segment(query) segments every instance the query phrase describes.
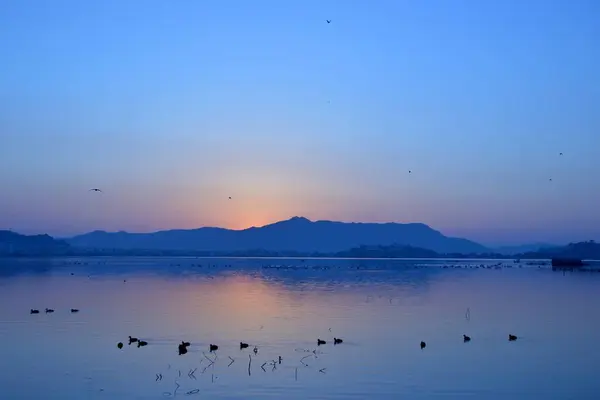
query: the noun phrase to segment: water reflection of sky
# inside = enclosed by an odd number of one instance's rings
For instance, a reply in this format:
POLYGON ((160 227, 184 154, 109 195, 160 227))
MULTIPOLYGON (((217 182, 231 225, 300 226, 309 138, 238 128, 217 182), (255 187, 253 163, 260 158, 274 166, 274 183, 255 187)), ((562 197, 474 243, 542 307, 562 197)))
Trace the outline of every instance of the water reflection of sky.
POLYGON ((209 260, 96 259, 80 261, 87 264, 33 261, 0 277, 0 338, 4 362, 0 365, 0 383, 10 398, 163 398, 180 384, 179 395, 198 388, 198 396, 214 398, 383 398, 437 398, 544 399, 589 398, 600 390, 594 373, 600 366, 600 355, 593 351, 600 330, 599 293, 600 274, 552 272, 549 268, 445 269, 435 265, 414 269, 415 262, 362 262, 336 261, 279 262, 283 265, 298 265, 296 269, 261 268, 275 262, 232 260, 209 260), (115 346, 132 334, 150 342, 144 349, 127 346, 120 352, 115 346), (240 351, 238 343, 242 340, 260 348, 248 376, 248 350, 240 351), (209 362, 203 356, 211 342, 219 345, 218 361, 201 374, 209 362), (316 338, 331 341, 334 335, 344 338, 342 346, 322 345, 317 354, 303 352, 316 349, 316 338), (187 356, 177 356, 177 344, 184 339, 193 343, 187 356), (281 355, 284 362, 274 370, 259 367, 281 355), (55 314, 29 315, 29 308, 55 308, 55 314), (518 342, 508 343, 508 332, 520 335, 518 342), (461 343, 464 332, 474 339, 468 344, 461 343), (428 347, 421 352, 418 343, 425 339, 428 347), (69 314, 69 308, 80 308, 80 314, 69 314), (162 373, 165 378, 155 383, 156 373, 162 373), (196 367, 195 380, 186 374, 196 367), (328 270, 311 268, 315 266, 330 266, 328 270))

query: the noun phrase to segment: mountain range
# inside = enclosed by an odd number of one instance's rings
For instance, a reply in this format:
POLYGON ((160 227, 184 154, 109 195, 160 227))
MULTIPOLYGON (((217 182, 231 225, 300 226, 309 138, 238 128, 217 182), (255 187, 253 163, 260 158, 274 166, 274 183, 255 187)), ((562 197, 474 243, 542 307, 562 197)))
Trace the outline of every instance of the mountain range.
POLYGON ((572 243, 565 246, 537 245, 527 245, 504 249, 505 254, 465 239, 447 237, 424 224, 370 223, 347 223, 327 221, 311 221, 299 216, 262 227, 242 230, 231 230, 219 228, 204 228, 188 230, 175 230, 141 234, 121 232, 111 233, 97 231, 60 241, 48 235, 25 236, 11 231, 0 231, 0 257, 59 256, 214 256, 237 257, 329 257, 364 258, 506 258, 510 252, 511 257, 529 259, 568 258, 600 260, 600 244, 593 241, 572 243))
POLYGON ((294 217, 289 219, 264 226, 238 230, 210 227, 186 230, 169 230, 150 233, 137 233, 96 231, 68 239, 67 242, 74 247, 85 248, 122 250, 127 249, 150 250, 193 251, 236 252, 257 249, 272 252, 280 252, 284 251, 329 253, 343 251, 361 246, 380 246, 401 245, 430 250, 440 253, 461 253, 468 254, 490 252, 485 246, 466 239, 448 237, 424 224, 418 223, 350 223, 330 221, 312 221, 303 217, 294 217))
POLYGON ((10 231, 0 230, 0 255, 9 254, 47 255, 60 255, 65 254, 70 250, 70 245, 65 241, 55 239, 48 235, 37 235, 29 236, 23 235, 10 231))

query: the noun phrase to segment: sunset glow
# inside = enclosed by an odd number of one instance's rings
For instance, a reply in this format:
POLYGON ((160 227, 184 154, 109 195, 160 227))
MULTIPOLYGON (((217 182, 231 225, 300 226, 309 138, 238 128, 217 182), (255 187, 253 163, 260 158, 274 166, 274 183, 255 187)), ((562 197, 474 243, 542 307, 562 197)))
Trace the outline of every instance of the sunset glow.
POLYGON ((534 2, 525 10, 519 2, 435 3, 384 1, 373 7, 369 2, 291 2, 284 7, 269 0, 216 2, 106 1, 101 3, 61 0, 62 7, 32 7, 12 1, 0 16, 0 43, 10 63, 3 63, 0 75, 0 186, 0 229, 66 236, 97 230, 150 232, 155 230, 215 226, 237 229, 259 226, 298 215, 316 219, 371 222, 423 222, 446 234, 491 243, 534 241, 568 242, 600 237, 598 208, 600 163, 596 153, 600 145, 600 115, 592 105, 600 103, 600 52, 598 45, 598 8, 594 2, 534 2), (322 15, 335 15, 334 23, 326 24, 322 15), (103 188, 104 194, 87 192, 91 186, 103 188))

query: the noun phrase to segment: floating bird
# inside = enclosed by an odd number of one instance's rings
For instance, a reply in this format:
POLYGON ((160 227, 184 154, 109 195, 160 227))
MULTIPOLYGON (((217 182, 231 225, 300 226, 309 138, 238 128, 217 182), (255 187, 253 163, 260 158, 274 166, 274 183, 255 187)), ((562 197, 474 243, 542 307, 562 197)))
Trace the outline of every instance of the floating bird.
POLYGON ((77 309, 71 309, 71 313, 77 313, 80 311, 77 309))
POLYGON ((101 192, 102 192, 102 190, 98 188, 93 188, 88 191, 101 192))
POLYGON ((240 342, 240 349, 248 348, 250 346, 246 343, 240 342))
POLYGON ((135 342, 138 342, 138 338, 136 338, 129 336, 129 343, 130 345, 135 342))
POLYGON ((30 312, 30 314, 39 314, 39 310, 35 309, 31 309, 30 312))
POLYGON ((253 350, 254 354, 256 355, 258 352, 258 348, 255 346, 253 350))
POLYGON ((209 349, 210 353, 211 352, 218 350, 218 346, 216 345, 210 344, 209 349))
POLYGON ((469 336, 465 335, 463 335, 463 338, 464 342, 469 342, 471 339, 469 336))
POLYGON ((123 343, 121 342, 120 341, 117 345, 118 348, 121 349, 123 348, 123 343))
POLYGON ((343 340, 340 338, 334 338, 334 345, 343 343, 343 340))
POLYGON ((181 344, 185 347, 187 347, 191 346, 191 343, 189 342, 185 342, 183 340, 181 344))
POLYGON ((331 24, 331 20, 328 19, 328 20, 325 21, 329 24, 330 22, 331 24))
POLYGON ((423 341, 421 341, 420 344, 420 348, 423 349, 426 347, 426 343, 423 341))
POLYGON ((282 358, 280 355, 278 358, 278 363, 281 364, 282 362, 282 358))
POLYGON ((183 341, 182 343, 178 345, 178 353, 179 355, 183 355, 187 353, 188 352, 187 347, 183 341))
POLYGON ((513 341, 517 340, 517 336, 515 335, 509 334, 509 341, 513 341))
POLYGON ((322 345, 325 345, 326 343, 326 341, 319 339, 317 340, 317 344, 318 346, 322 345))
POLYGON ((55 311, 52 309, 46 308, 45 311, 47 313, 52 313, 55 311))
POLYGON ((146 341, 140 340, 138 342, 138 348, 143 346, 147 346, 149 344, 146 341))

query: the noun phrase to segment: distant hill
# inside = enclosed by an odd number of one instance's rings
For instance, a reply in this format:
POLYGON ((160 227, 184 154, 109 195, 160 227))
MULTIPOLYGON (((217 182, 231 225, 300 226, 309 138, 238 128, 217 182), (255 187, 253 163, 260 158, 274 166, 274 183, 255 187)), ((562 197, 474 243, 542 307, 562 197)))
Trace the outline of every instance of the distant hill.
POLYGON ((276 252, 287 251, 333 253, 363 246, 388 246, 395 245, 410 246, 442 253, 484 253, 490 251, 480 244, 464 239, 447 237, 426 225, 418 223, 403 224, 395 223, 349 223, 329 221, 311 221, 302 217, 293 218, 261 227, 254 227, 242 230, 234 230, 210 227, 188 230, 171 230, 152 233, 137 233, 97 231, 67 239, 70 245, 81 248, 122 250, 126 249, 227 252, 237 252, 252 249, 260 249, 266 252, 276 252))
POLYGON ((533 244, 529 244, 510 246, 504 246, 495 248, 492 250, 496 253, 504 255, 513 255, 531 252, 535 252, 543 249, 560 247, 554 244, 542 243, 535 243, 533 244))
POLYGON ((587 260, 600 260, 600 244, 594 241, 572 243, 564 246, 542 249, 536 252, 523 253, 522 258, 537 258, 541 259, 558 258, 569 258, 587 260))
POLYGON ((32 235, 34 236, 23 235, 10 231, 0 230, 0 255, 58 255, 67 254, 70 248, 69 244, 64 241, 54 239, 48 235, 32 235))
POLYGON ((389 246, 362 246, 339 252, 335 254, 336 257, 347 258, 437 258, 441 255, 434 251, 411 246, 397 245, 391 245, 389 246))

